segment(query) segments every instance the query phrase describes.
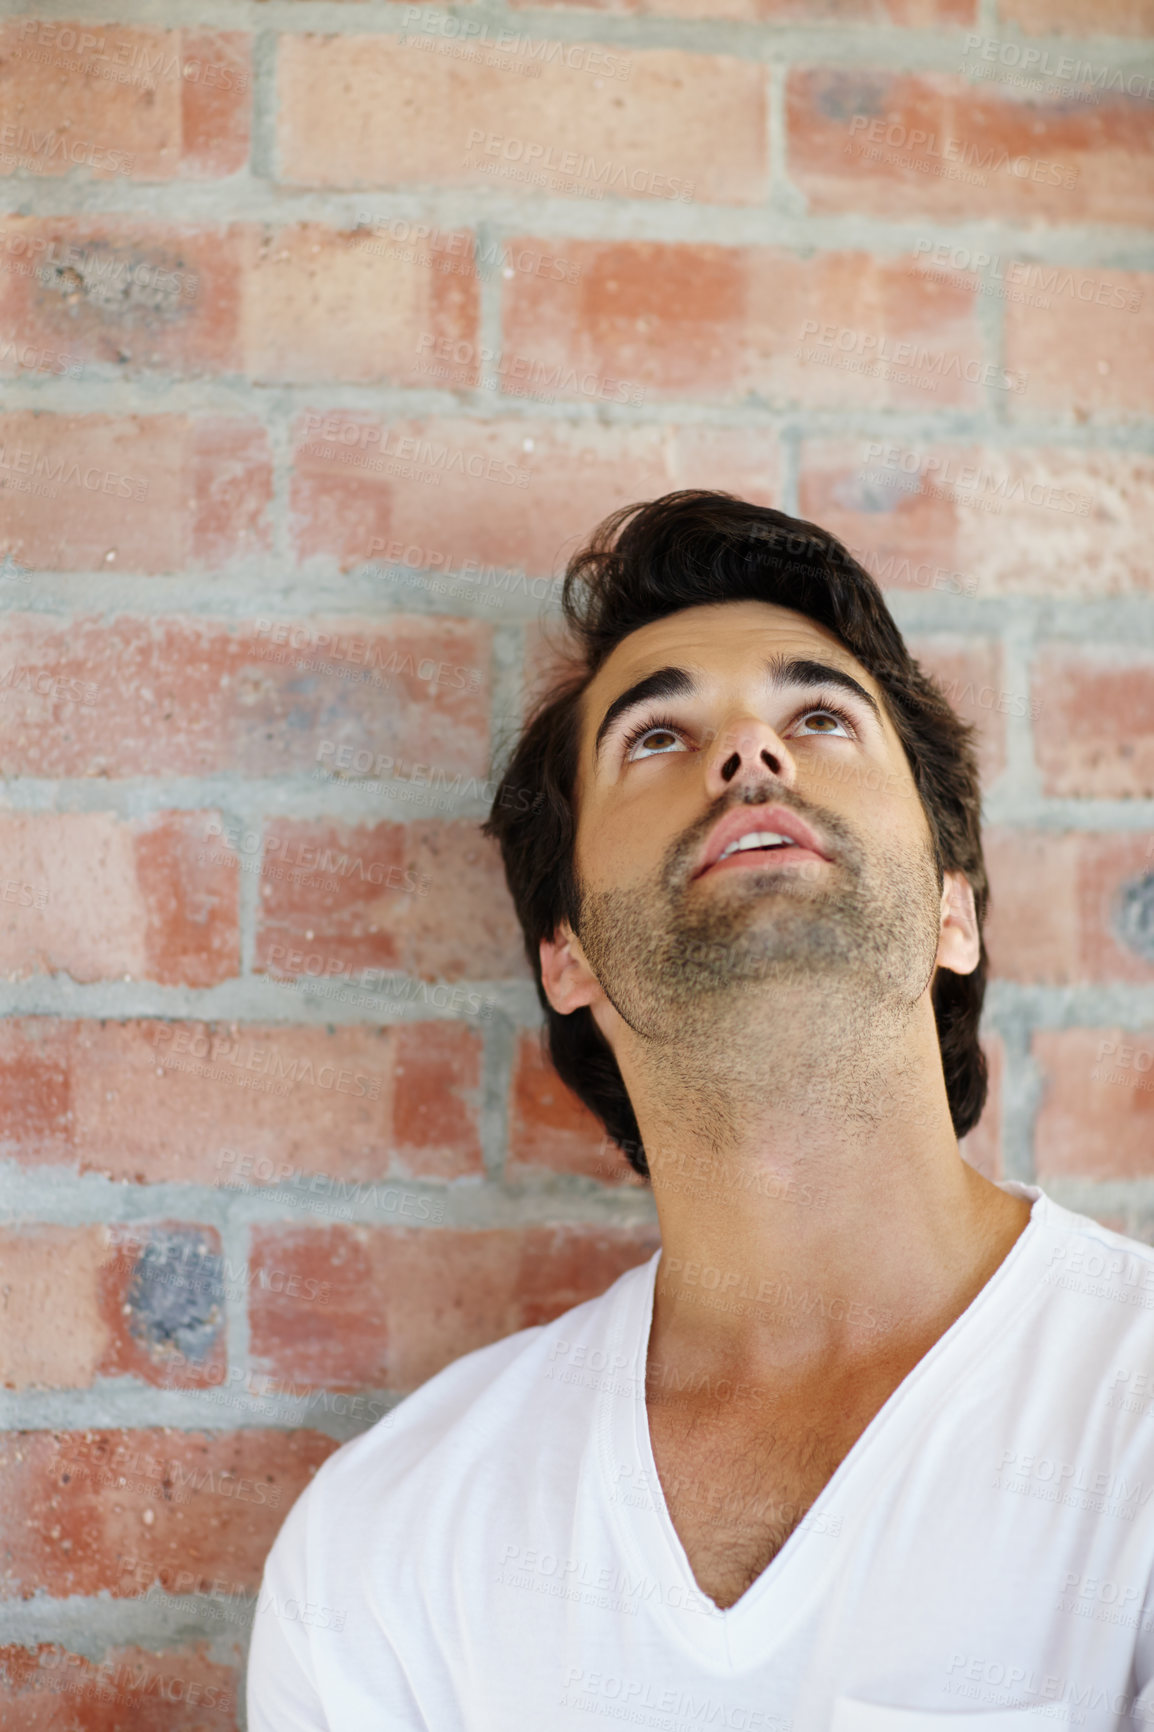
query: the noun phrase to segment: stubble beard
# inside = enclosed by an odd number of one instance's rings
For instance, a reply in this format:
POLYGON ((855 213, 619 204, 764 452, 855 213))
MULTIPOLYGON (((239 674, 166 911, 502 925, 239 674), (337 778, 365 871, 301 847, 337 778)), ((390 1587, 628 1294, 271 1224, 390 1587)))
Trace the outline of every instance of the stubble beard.
POLYGON ((699 886, 690 878, 704 837, 725 810, 781 799, 771 788, 757 788, 738 801, 724 799, 671 845, 651 883, 596 891, 578 882, 580 943, 606 995, 640 1044, 640 1054, 664 1073, 675 1059, 680 1076, 700 1089, 727 1073, 734 1087, 744 1070, 752 1087, 765 1087, 765 1036, 775 1031, 812 1042, 812 1055, 794 1040, 783 1040, 778 1059, 793 1053, 794 1082, 800 1087, 802 1069, 828 1077, 839 1062, 847 1085, 853 1072, 861 1085, 879 1043, 897 1037, 932 979, 939 937, 941 885, 929 850, 868 850, 838 816, 791 799, 782 802, 810 818, 829 842, 834 861, 739 871, 699 886))

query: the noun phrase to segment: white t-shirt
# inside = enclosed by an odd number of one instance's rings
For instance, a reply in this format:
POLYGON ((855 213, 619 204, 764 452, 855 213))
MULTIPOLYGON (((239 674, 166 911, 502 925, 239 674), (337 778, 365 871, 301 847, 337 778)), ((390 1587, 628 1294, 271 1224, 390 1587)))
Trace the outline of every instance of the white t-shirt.
POLYGON ((1036 1187, 1004 1181, 1003 1190, 1035 1200, 1029 1223, 996 1274, 883 1405, 769 1567, 734 1605, 722 1612, 697 1588, 656 1476, 643 1395, 658 1251, 595 1299, 455 1361, 328 1460, 290 1512, 265 1567, 249 1664, 249 1732, 591 1732, 604 1723, 694 1732, 1047 1732, 1061 1724, 1097 1732, 1154 1721, 1154 1250, 1061 1207, 1036 1187))

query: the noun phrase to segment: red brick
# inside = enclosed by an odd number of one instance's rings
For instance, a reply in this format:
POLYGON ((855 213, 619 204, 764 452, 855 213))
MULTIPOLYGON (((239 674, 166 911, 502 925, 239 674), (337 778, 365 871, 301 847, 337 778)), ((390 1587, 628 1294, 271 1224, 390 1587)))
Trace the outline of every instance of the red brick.
POLYGON ((267 510, 272 491, 271 455, 266 435, 256 422, 218 415, 76 416, 29 411, 0 415, 0 485, 9 551, 20 564, 51 569, 159 573, 195 566, 215 568, 221 563, 270 546, 267 510))
POLYGON ((462 242, 449 270, 407 262, 404 249, 313 223, 277 228, 249 224, 179 227, 121 219, 10 217, 0 222, 0 371, 62 373, 93 365, 114 367, 119 377, 161 370, 179 376, 242 373, 261 381, 380 380, 417 385, 431 383, 425 358, 437 343, 476 352, 478 289, 468 233, 442 237, 462 242))
MULTIPOLYGON (((328 820, 277 820, 268 826, 265 859, 341 860, 362 861, 366 876, 325 877, 323 871, 302 876, 288 871, 263 884, 254 968, 282 977, 354 974, 365 968, 403 971, 430 980, 455 981, 527 976, 520 931, 507 890, 497 847, 479 835, 477 819, 364 826, 332 825, 328 820)), ((453 1007, 476 1015, 480 1009, 464 993, 453 1007)), ((412 766, 401 765, 397 773, 407 782, 412 766)))
MULTIPOLYGON (((181 375, 241 370, 238 336, 241 277, 234 236, 222 227, 174 227, 112 219, 7 217, 0 225, 0 331, 5 343, 20 343, 75 364, 111 366, 124 375, 157 369, 181 375)), ((1 352, 5 372, 20 371, 19 356, 1 352)))
POLYGON ((1150 592, 1152 581, 1148 550, 1154 531, 1154 461, 1141 454, 1105 450, 1003 449, 879 438, 802 441, 800 514, 838 534, 885 588, 988 597, 1015 594, 1094 597, 1150 592))
POLYGON ((1008 692, 1002 674, 1002 656, 999 644, 989 638, 963 638, 956 634, 939 634, 932 637, 906 635, 910 652, 926 673, 938 681, 949 703, 961 718, 977 727, 976 742, 982 787, 988 789, 1006 766, 1006 714, 1027 713, 1028 695, 1008 692))
MULTIPOLYGON (((170 812, 128 822, 107 813, 8 813, 0 816, 0 971, 10 979, 63 972, 78 981, 120 978, 153 980, 165 985, 211 986, 238 975, 240 961, 236 868, 205 858, 203 831, 209 819, 204 813, 170 812)), ((75 736, 87 721, 84 708, 74 707, 75 724, 69 722, 69 705, 44 703, 45 714, 64 737, 75 736)))
POLYGON ((562 1082, 543 1051, 541 1032, 524 1030, 519 1034, 510 1089, 509 1118, 509 1146, 505 1169, 506 1177, 517 1179, 535 1171, 572 1173, 610 1183, 641 1187, 644 1182, 631 1168, 623 1152, 608 1139, 600 1122, 562 1082))
POLYGON ((389 382, 422 386, 432 382, 420 363, 436 344, 477 349, 480 292, 469 246, 453 257, 453 271, 408 261, 404 248, 383 246, 364 233, 335 231, 318 224, 304 224, 275 231, 247 231, 245 244, 244 361, 246 371, 257 380, 389 382))
POLYGON ((978 406, 984 399, 984 351, 971 295, 912 270, 910 260, 877 259, 863 253, 818 253, 808 258, 777 249, 645 242, 548 242, 581 270, 576 283, 556 284, 521 272, 505 282, 503 354, 508 374, 542 386, 555 380, 558 396, 575 398, 627 388, 657 398, 695 397, 739 401, 754 395, 784 404, 903 406, 978 406), (877 354, 901 357, 927 355, 926 365, 874 365, 877 354))
MULTIPOLYGON (((450 577, 468 563, 519 570, 533 580, 572 553, 597 522, 614 507, 687 486, 726 487, 766 504, 774 501, 780 471, 777 434, 744 429, 698 427, 573 425, 559 421, 438 419, 385 423, 371 417, 336 411, 299 422, 292 489, 295 545, 300 560, 326 554, 346 569, 370 561, 422 566, 450 577), (376 471, 359 468, 340 453, 381 466, 376 471), (414 469, 440 479, 436 486, 414 479, 414 469)), ((521 592, 537 605, 549 593, 545 584, 521 592)))
POLYGON ((966 25, 977 21, 976 0, 511 0, 512 9, 577 9, 615 15, 629 14, 760 23, 894 24, 909 27, 928 27, 938 24, 966 25))
POLYGON ((1147 272, 1034 266, 1041 299, 1051 299, 1049 308, 1011 301, 1006 305, 1004 342, 1007 367, 1028 376, 1027 390, 1011 402, 1016 415, 1056 414, 1077 425, 1091 415, 1134 418, 1149 415, 1154 406, 1154 278, 1147 272), (1053 282, 1056 292, 1047 296, 1043 285, 1053 282))
POLYGON ((130 1376, 158 1387, 181 1388, 224 1382, 226 1369, 224 1303, 231 1272, 222 1264, 219 1234, 214 1229, 180 1222, 144 1222, 125 1225, 70 1227, 35 1225, 0 1232, 7 1295, 5 1311, 7 1330, 0 1380, 6 1387, 89 1388, 97 1377, 130 1376))
MULTIPOLYGON (((485 776, 490 625, 481 622, 396 616, 384 623, 314 617, 302 622, 220 622, 198 617, 59 621, 42 614, 7 615, 0 681, 12 677, 0 691, 0 766, 6 775, 67 776, 200 775, 218 771, 259 777, 317 770, 321 749, 379 756, 440 764, 463 776, 485 776), (54 699, 35 688, 78 692, 78 685, 51 686, 57 680, 80 682, 82 703, 58 705, 63 721, 82 718, 85 725, 51 730, 54 699)), ((197 820, 201 848, 213 839, 205 820, 197 820)))
POLYGON ((130 1724, 140 1732, 204 1732, 208 1725, 222 1732, 238 1726, 237 1707, 243 1691, 243 1661, 238 1644, 235 1664, 207 1657, 208 1642, 158 1650, 131 1647, 107 1648, 98 1662, 54 1644, 40 1643, 33 1648, 11 1645, 0 1648, 0 1715, 14 1732, 55 1732, 66 1723, 71 1732, 116 1732, 130 1724))
POLYGON ((402 1173, 451 1178, 482 1171, 474 1088, 480 1035, 473 1029, 458 1028, 449 1036, 415 1022, 401 1031, 369 1025, 322 1027, 146 1020, 125 1023, 67 1022, 46 1018, 9 1019, 0 1024, 0 1071, 6 1107, 0 1150, 28 1165, 53 1164, 121 1180, 256 1186, 281 1182, 296 1172, 371 1181, 402 1173), (442 1096, 438 1111, 424 1104, 429 1091, 442 1096))
POLYGON ((986 1105, 978 1123, 970 1133, 959 1141, 959 1150, 963 1158, 989 1179, 996 1182, 1004 1176, 1004 1167, 1001 1129, 1005 1066, 1005 1046, 1000 1036, 993 1034, 982 1039, 981 1044, 988 1062, 988 1092, 986 1105))
POLYGON ((110 1253, 107 1229, 97 1224, 79 1228, 45 1225, 0 1229, 0 1260, 4 1269, 4 1331, 0 1338, 0 1383, 7 1388, 80 1388, 90 1386, 104 1361, 113 1335, 100 1303, 100 1270, 110 1253))
MULTIPOLYGON (((1145 35, 1149 33, 1151 20, 1148 0, 1076 0, 1000 0, 999 15, 1004 24, 1012 24, 1026 34, 1108 36, 1145 35)), ((1099 56, 1083 52, 1079 57, 1098 68, 1105 64, 1099 56)))
POLYGON ((460 1355, 521 1329, 541 1324, 606 1289, 626 1269, 646 1260, 658 1245, 657 1228, 532 1227, 471 1232, 360 1227, 292 1228, 258 1226, 253 1229, 252 1266, 295 1271, 300 1279, 328 1283, 331 1297, 322 1307, 253 1282, 250 1305, 251 1351, 254 1365, 275 1375, 303 1379, 336 1390, 364 1388, 412 1389, 460 1355))
POLYGON ((1035 730, 1035 751, 1045 795, 1096 798, 1149 798, 1154 795, 1154 660, 1123 645, 1098 644, 1088 647, 1052 643, 1037 652, 1032 679, 1035 702, 1045 710, 1045 726, 1035 730))
POLYGON ((765 68, 727 56, 656 50, 630 54, 630 77, 596 77, 564 63, 561 45, 536 78, 515 75, 474 61, 420 51, 394 36, 285 35, 280 38, 278 64, 278 147, 282 179, 293 185, 350 187, 418 184, 490 187, 499 193, 545 190, 666 201, 688 191, 695 201, 743 205, 761 203, 767 188, 767 109, 765 68), (508 142, 509 159, 485 149, 494 136, 508 142), (521 158, 534 151, 531 171, 521 158), (567 152, 579 159, 566 169, 567 152), (512 169, 507 179, 492 170, 512 169))
POLYGON ((0 1438, 0 1489, 9 1516, 0 1597, 29 1599, 38 1592, 59 1596, 107 1592, 116 1598, 136 1597, 154 1581, 175 1583, 177 1571, 191 1571, 196 1585, 185 1590, 208 1592, 216 1576, 255 1592, 266 1555, 291 1504, 336 1444, 314 1432, 244 1429, 233 1432, 189 1433, 166 1428, 134 1431, 10 1432, 0 1438))
POLYGON ((152 181, 179 178, 214 178, 235 173, 247 162, 251 103, 249 38, 241 33, 153 29, 26 18, 8 20, 0 30, 0 125, 14 129, 4 134, 6 156, 15 156, 24 173, 152 181), (57 139, 67 142, 68 154, 56 146, 57 139))
POLYGON ((1035 1133, 1035 1169, 1043 1185, 1051 1178, 1144 1179, 1154 1175, 1154 1028, 1135 1031, 1114 1027, 1036 1031, 1031 1052, 1044 1080, 1035 1133))
POLYGON ((794 70, 789 77, 787 104, 789 174, 816 212, 840 211, 905 218, 921 210, 939 221, 966 217, 1062 223, 1147 223, 1154 189, 1154 159, 1147 102, 1136 97, 1104 95, 1098 104, 1076 102, 1060 87, 1039 97, 1011 86, 973 85, 960 76, 823 69, 794 70), (914 155, 906 142, 916 131, 923 136, 914 155), (870 137, 875 123, 882 143, 870 137))
POLYGON ((1028 984, 1063 986, 1102 981, 1148 983, 1154 979, 1154 954, 1149 949, 1148 899, 1142 900, 1142 882, 1154 883, 1154 834, 998 830, 985 832, 984 849, 993 891, 987 937, 993 974, 1028 984))

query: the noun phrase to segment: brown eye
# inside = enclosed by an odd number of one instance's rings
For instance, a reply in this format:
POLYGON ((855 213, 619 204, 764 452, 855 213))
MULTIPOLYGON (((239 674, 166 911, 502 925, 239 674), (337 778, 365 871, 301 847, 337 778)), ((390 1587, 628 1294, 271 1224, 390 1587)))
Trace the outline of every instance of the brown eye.
POLYGON ((677 731, 664 725, 651 725, 640 730, 626 744, 626 756, 629 761, 639 761, 649 756, 662 755, 683 748, 683 743, 677 731))

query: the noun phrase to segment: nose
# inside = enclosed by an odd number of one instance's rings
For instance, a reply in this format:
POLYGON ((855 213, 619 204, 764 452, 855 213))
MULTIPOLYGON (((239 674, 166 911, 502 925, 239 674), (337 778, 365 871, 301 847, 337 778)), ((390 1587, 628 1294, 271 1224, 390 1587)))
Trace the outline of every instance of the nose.
POLYGON ((710 796, 714 797, 743 783, 752 786, 767 781, 792 785, 796 772, 795 762, 785 742, 768 723, 755 716, 738 717, 720 730, 709 749, 706 765, 707 788, 710 796))

